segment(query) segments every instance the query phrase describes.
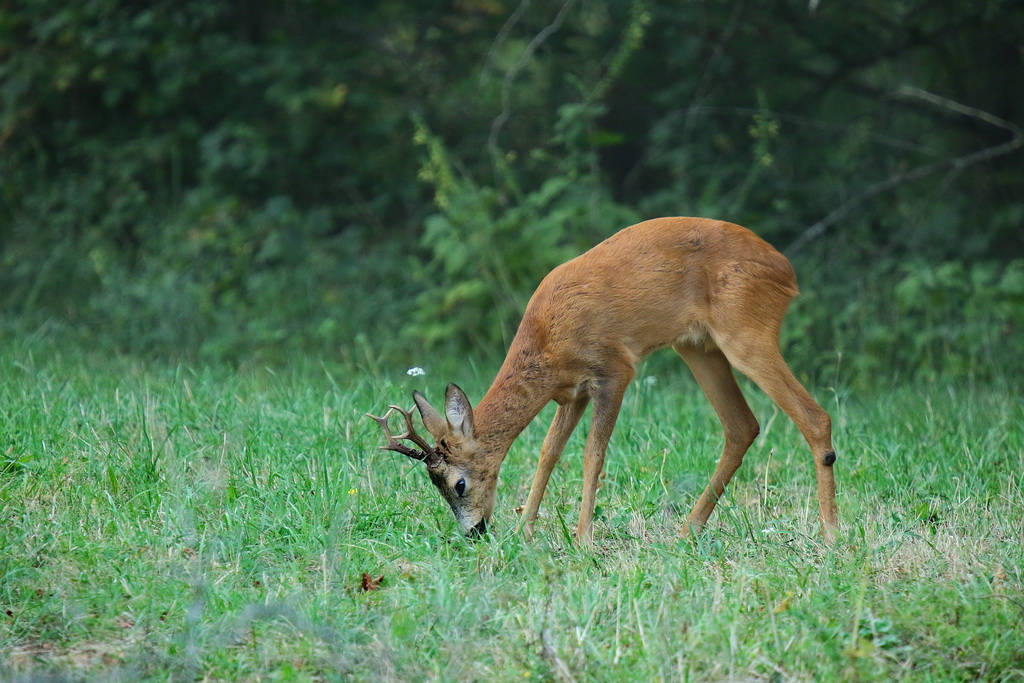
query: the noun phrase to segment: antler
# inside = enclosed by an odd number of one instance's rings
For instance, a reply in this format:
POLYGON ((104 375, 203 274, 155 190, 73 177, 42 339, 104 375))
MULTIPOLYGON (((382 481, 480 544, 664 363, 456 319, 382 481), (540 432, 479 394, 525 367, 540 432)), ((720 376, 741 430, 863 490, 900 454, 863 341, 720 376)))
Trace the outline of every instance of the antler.
POLYGON ((388 411, 382 416, 377 416, 367 413, 365 414, 379 424, 387 440, 387 444, 379 448, 383 450, 389 450, 401 453, 417 460, 423 461, 429 465, 436 462, 439 457, 437 453, 415 430, 412 413, 413 408, 407 411, 396 405, 390 405, 388 411), (398 435, 393 435, 390 430, 389 419, 393 411, 399 412, 404 418, 406 425, 406 431, 398 435), (405 439, 411 441, 423 450, 418 450, 410 448, 400 443, 397 439, 405 439))

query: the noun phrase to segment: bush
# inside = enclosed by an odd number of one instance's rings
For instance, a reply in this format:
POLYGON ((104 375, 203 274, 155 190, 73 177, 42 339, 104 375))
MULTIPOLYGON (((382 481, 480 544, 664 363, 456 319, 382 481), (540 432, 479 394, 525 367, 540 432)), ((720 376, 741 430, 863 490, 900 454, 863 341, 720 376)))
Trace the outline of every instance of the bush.
POLYGON ((412 324, 407 329, 407 334, 430 345, 458 340, 477 346, 508 345, 530 295, 547 272, 611 233, 638 220, 636 213, 612 200, 595 177, 579 173, 547 179, 535 190, 516 194, 514 179, 504 174, 501 187, 479 186, 467 179, 455 179, 449 161, 438 141, 421 128, 418 139, 430 150, 423 176, 436 182, 438 212, 427 219, 422 244, 432 257, 418 274, 422 286, 412 324))
POLYGON ((1004 263, 991 261, 968 263, 949 261, 939 263, 883 261, 870 270, 837 279, 828 271, 804 266, 801 281, 802 296, 796 300, 785 327, 783 343, 794 366, 819 373, 823 382, 852 383, 865 388, 898 377, 937 380, 955 377, 971 377, 982 381, 1024 374, 1024 343, 1020 332, 1024 325, 1024 259, 1004 263))

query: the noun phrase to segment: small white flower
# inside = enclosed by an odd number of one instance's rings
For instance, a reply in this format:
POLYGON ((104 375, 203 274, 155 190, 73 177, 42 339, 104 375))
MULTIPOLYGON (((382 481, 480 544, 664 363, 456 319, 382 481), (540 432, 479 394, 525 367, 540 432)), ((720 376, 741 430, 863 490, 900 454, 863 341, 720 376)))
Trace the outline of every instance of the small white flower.
POLYGON ((645 385, 649 387, 656 385, 658 380, 656 376, 648 376, 643 379, 645 385))
POLYGON ((424 369, 420 367, 416 366, 408 369, 406 375, 415 377, 416 376, 422 376, 426 374, 424 369))

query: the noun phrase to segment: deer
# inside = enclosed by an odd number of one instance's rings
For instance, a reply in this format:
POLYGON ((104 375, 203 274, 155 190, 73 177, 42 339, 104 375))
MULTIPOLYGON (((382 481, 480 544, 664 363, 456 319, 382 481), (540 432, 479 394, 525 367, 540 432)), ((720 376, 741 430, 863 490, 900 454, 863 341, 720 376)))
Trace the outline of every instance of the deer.
POLYGON ((785 313, 798 292, 794 270, 786 257, 752 231, 733 223, 703 218, 655 218, 628 227, 551 271, 540 283, 526 306, 521 322, 492 384, 475 408, 457 384, 447 384, 442 412, 434 408, 420 391, 413 391, 414 407, 407 410, 392 404, 382 417, 367 413, 382 428, 387 443, 380 447, 423 462, 430 480, 450 507, 463 531, 470 536, 485 534, 494 511, 499 470, 514 441, 551 400, 558 404, 544 440, 519 527, 531 535, 549 479, 585 409, 593 403, 592 417, 583 452, 583 488, 576 538, 583 545, 592 545, 595 502, 610 439, 626 392, 640 361, 655 350, 671 346, 687 365, 720 421, 725 443, 717 465, 680 531, 690 537, 702 529, 761 429, 735 378, 734 369, 756 384, 795 424, 810 448, 815 468, 820 529, 826 543, 833 544, 838 527, 835 492, 831 417, 793 375, 780 351, 779 336, 785 313), (414 408, 434 442, 433 446, 414 429, 414 408), (403 418, 405 430, 394 435, 389 425, 395 412, 403 418))

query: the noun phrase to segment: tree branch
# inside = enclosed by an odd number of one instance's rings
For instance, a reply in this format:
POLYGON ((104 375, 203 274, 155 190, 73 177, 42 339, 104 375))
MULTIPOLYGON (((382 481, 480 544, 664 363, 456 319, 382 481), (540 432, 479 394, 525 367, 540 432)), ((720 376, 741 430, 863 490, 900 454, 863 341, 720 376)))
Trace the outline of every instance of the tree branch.
POLYGON ((885 180, 872 184, 859 194, 839 206, 823 218, 804 230, 783 252, 788 256, 794 255, 855 209, 873 197, 904 184, 944 170, 957 173, 973 165, 1016 151, 1024 146, 1024 132, 1015 125, 981 110, 967 106, 914 87, 905 86, 896 91, 897 96, 918 98, 956 113, 982 121, 1010 132, 1014 136, 1009 141, 957 157, 929 164, 891 176, 885 180))
POLYGON ((527 64, 539 47, 553 34, 560 28, 576 0, 565 0, 554 20, 534 37, 525 49, 519 60, 506 72, 502 85, 501 98, 502 110, 492 124, 487 143, 488 148, 493 158, 497 159, 500 155, 497 140, 499 132, 508 120, 511 112, 511 90, 513 81, 527 64))

